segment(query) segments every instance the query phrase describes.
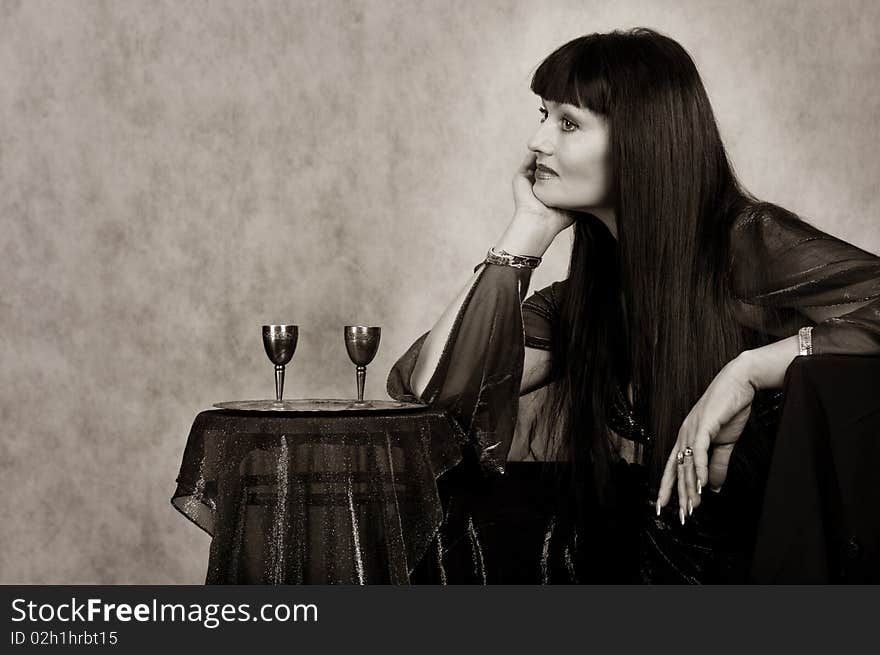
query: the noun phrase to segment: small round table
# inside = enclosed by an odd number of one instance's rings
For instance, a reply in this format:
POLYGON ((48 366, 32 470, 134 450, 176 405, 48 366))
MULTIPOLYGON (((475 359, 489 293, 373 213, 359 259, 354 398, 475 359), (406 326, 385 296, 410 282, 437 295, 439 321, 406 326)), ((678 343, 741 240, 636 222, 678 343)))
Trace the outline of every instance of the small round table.
POLYGON ((435 479, 460 461, 463 437, 455 422, 442 412, 425 407, 403 411, 325 412, 261 412, 210 410, 198 413, 189 435, 171 504, 212 537, 206 584, 406 584, 439 527, 443 516, 435 479))

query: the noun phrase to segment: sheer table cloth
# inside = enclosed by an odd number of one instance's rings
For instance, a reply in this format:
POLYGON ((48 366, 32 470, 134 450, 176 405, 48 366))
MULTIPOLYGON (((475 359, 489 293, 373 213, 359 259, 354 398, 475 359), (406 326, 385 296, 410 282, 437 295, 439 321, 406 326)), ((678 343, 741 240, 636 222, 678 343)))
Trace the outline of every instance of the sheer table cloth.
POLYGON ((405 584, 442 521, 442 510, 435 479, 460 461, 462 436, 443 411, 429 409, 387 412, 258 413, 223 410, 201 411, 192 425, 171 504, 212 537, 206 584, 405 584))

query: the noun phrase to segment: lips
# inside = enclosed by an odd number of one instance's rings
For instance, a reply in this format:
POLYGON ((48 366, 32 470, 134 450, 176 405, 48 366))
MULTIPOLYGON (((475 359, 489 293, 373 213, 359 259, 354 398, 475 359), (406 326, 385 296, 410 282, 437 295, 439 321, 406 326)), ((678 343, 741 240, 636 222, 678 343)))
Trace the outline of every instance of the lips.
POLYGON ((542 164, 537 164, 535 171, 535 177, 539 179, 548 179, 554 177, 558 175, 553 169, 546 166, 542 164))

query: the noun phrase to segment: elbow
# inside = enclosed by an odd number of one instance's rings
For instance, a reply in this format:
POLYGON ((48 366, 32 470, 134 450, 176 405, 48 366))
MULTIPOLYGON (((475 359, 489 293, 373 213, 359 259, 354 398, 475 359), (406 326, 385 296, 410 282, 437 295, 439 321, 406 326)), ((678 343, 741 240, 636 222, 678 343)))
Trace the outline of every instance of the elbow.
POLYGON ((411 398, 416 402, 425 403, 422 396, 426 389, 430 380, 428 375, 430 371, 425 371, 426 367, 421 367, 417 364, 414 368, 409 378, 407 386, 411 398))

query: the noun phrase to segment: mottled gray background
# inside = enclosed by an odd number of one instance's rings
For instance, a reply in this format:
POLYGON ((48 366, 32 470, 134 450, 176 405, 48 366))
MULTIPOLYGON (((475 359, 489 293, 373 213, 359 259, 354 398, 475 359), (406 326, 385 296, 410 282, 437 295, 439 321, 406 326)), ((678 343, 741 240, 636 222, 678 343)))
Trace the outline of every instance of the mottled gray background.
MULTIPOLYGON (((214 401, 272 396, 272 370, 260 347, 259 326, 266 321, 300 324, 301 342, 288 378, 288 395, 337 397, 354 393, 354 374, 341 342, 341 325, 352 323, 383 325, 382 346, 368 376, 368 396, 383 398, 385 377, 396 356, 437 317, 505 226, 513 209, 509 181, 539 116, 527 83, 535 66, 551 49, 582 33, 644 24, 674 36, 692 53, 703 76, 733 162, 748 188, 869 251, 880 252, 877 145, 880 110, 880 2, 862 2, 554 2, 239 2, 0 2, 0 276, 0 430, 0 583, 202 583, 210 540, 168 504, 191 421, 214 401)), ((564 277, 568 240, 561 237, 533 279, 533 289, 564 277)))

